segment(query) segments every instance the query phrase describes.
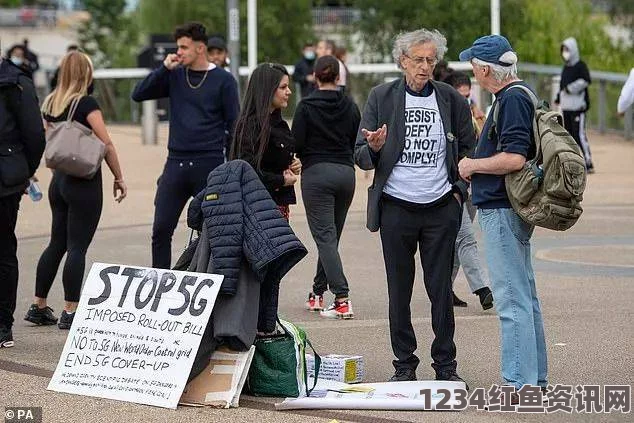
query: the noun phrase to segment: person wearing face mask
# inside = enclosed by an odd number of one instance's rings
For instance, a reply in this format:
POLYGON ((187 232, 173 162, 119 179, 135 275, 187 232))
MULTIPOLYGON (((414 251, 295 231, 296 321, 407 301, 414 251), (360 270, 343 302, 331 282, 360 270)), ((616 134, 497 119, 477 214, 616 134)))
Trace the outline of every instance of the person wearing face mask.
POLYGON ((561 47, 561 54, 564 64, 561 75, 560 90, 554 103, 559 105, 563 113, 565 128, 575 140, 583 153, 588 173, 595 173, 589 143, 586 132, 586 114, 590 104, 588 88, 591 82, 590 74, 587 65, 581 60, 576 39, 571 37, 563 41, 561 47))
POLYGON ((29 178, 33 176, 40 162, 45 146, 45 136, 38 104, 38 100, 32 80, 19 68, 7 60, 0 57, 0 349, 15 346, 12 331, 18 290, 19 266, 17 253, 18 243, 15 232, 20 201, 28 185, 29 178))
POLYGON ((20 68, 26 75, 32 78, 32 70, 29 64, 28 58, 26 60, 25 50, 24 46, 20 45, 15 45, 9 49, 6 57, 16 66, 20 68))
POLYGON ((294 82, 300 85, 300 93, 302 98, 306 97, 312 93, 317 87, 315 81, 313 70, 316 57, 315 47, 312 42, 307 42, 303 48, 303 57, 295 65, 295 69, 293 75, 294 82))

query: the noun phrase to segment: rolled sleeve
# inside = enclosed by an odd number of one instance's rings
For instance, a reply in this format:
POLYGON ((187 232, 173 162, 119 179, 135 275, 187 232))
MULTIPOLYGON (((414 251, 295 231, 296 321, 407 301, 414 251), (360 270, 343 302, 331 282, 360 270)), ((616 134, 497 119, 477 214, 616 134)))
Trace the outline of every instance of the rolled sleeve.
POLYGON ((530 99, 524 94, 518 92, 517 94, 507 95, 500 104, 500 110, 497 127, 502 152, 519 154, 527 158, 533 144, 533 131, 534 109, 530 99))

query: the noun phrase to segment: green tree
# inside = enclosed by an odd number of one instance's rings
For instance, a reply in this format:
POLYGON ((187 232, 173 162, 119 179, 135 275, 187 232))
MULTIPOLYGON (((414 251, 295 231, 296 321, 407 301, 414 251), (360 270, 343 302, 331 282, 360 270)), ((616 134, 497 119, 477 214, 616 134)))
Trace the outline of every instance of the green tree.
POLYGON ((630 39, 634 44, 634 1, 628 0, 604 0, 607 6, 611 19, 615 24, 624 26, 628 28, 630 32, 630 39))
POLYGON ((355 6, 361 11, 361 18, 355 27, 362 33, 364 45, 363 51, 364 59, 368 61, 381 61, 390 57, 394 38, 398 33, 418 29, 422 27, 429 29, 437 29, 447 37, 448 45, 447 59, 455 60, 461 49, 468 45, 479 35, 489 32, 489 2, 482 0, 464 0, 458 1, 436 0, 402 0, 396 1, 374 0, 355 0, 355 6))
MULTIPOLYGON (((137 64, 135 58, 139 48, 138 26, 135 24, 136 20, 132 14, 125 12, 126 0, 83 0, 84 8, 90 15, 90 19, 82 23, 79 28, 79 43, 81 48, 91 56, 95 68, 114 67, 133 67, 137 64)), ((108 118, 118 120, 128 120, 130 117, 128 113, 129 107, 130 82, 109 80, 96 83, 96 92, 103 110, 108 118)))
MULTIPOLYGON (((294 63, 299 56, 303 43, 313 37, 311 8, 313 3, 309 0, 258 1, 258 61, 273 61, 283 63, 294 63), (282 17, 291 14, 290 18, 286 20, 282 17)), ((199 21, 207 27, 208 33, 217 33, 226 34, 226 0, 209 0, 202 2, 187 0, 141 0, 138 8, 141 30, 143 34, 162 33, 171 33, 175 27, 189 21, 199 21)), ((247 31, 246 0, 241 0, 240 4, 241 50, 242 64, 246 64, 247 50, 247 31)))
POLYGON ((126 0, 83 0, 85 10, 91 15, 90 19, 80 24, 79 35, 80 46, 91 56, 96 67, 134 67, 135 59, 139 46, 139 33, 134 14, 125 12, 126 0))
POLYGON ((562 61, 560 54, 560 46, 562 41, 570 36, 576 38, 582 58, 592 70, 598 70, 625 71, 629 69, 629 54, 622 46, 613 44, 605 31, 605 27, 609 22, 607 16, 594 13, 591 2, 586 0, 529 0, 522 5, 522 12, 520 20, 512 25, 502 22, 503 33, 507 34, 523 62, 561 65, 562 61))
MULTIPOLYGON (((596 13, 593 9, 590 0, 503 0, 501 4, 501 33, 508 37, 522 62, 561 65, 560 44, 565 38, 573 36, 577 39, 583 57, 592 70, 626 71, 629 67, 631 52, 611 42, 604 29, 608 21, 607 16, 596 13)), ((485 0, 403 0, 388 2, 382 0, 355 0, 355 6, 361 10, 361 18, 356 27, 362 35, 364 59, 368 61, 378 61, 391 60, 390 54, 394 37, 400 32, 414 30, 422 27, 438 29, 447 37, 449 50, 446 57, 450 60, 456 60, 459 52, 470 45, 477 38, 490 32, 490 2, 485 0)))
POLYGON ((22 4, 22 0, 0 0, 0 7, 12 8, 16 8, 21 6, 22 4))

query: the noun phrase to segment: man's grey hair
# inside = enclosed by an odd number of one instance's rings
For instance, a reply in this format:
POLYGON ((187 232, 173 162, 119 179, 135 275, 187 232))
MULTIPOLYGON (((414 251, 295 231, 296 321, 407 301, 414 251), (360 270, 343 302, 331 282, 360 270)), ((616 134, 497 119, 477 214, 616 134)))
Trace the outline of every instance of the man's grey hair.
POLYGON ((504 66, 497 64, 491 63, 475 58, 471 59, 473 63, 480 66, 486 66, 490 67, 494 79, 499 82, 503 82, 508 80, 517 78, 517 56, 514 52, 510 51, 502 55, 499 60, 505 63, 511 63, 511 66, 504 66))
POLYGON ((401 68, 400 60, 403 55, 407 55, 411 48, 416 45, 431 42, 436 46, 436 57, 438 61, 442 60, 447 50, 447 41, 444 35, 437 30, 428 30, 423 28, 415 31, 400 33, 395 39, 392 52, 393 58, 399 68, 401 68))

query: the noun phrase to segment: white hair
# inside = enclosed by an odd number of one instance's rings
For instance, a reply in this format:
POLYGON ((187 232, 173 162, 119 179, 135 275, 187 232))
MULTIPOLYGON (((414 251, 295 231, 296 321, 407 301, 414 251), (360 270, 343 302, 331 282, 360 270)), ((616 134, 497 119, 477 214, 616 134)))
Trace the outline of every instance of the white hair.
POLYGON ((472 62, 477 65, 490 67, 494 79, 499 82, 503 82, 507 80, 517 78, 517 64, 518 58, 515 52, 509 51, 503 54, 499 59, 499 61, 510 64, 510 66, 504 66, 494 63, 486 62, 477 58, 473 58, 472 62))
POLYGON ((407 54, 412 47, 416 45, 430 42, 434 44, 436 48, 436 57, 438 61, 442 60, 447 50, 447 41, 444 35, 437 30, 428 30, 423 28, 415 31, 400 33, 395 39, 392 54, 394 60, 399 68, 401 68, 400 60, 402 56, 407 54))

